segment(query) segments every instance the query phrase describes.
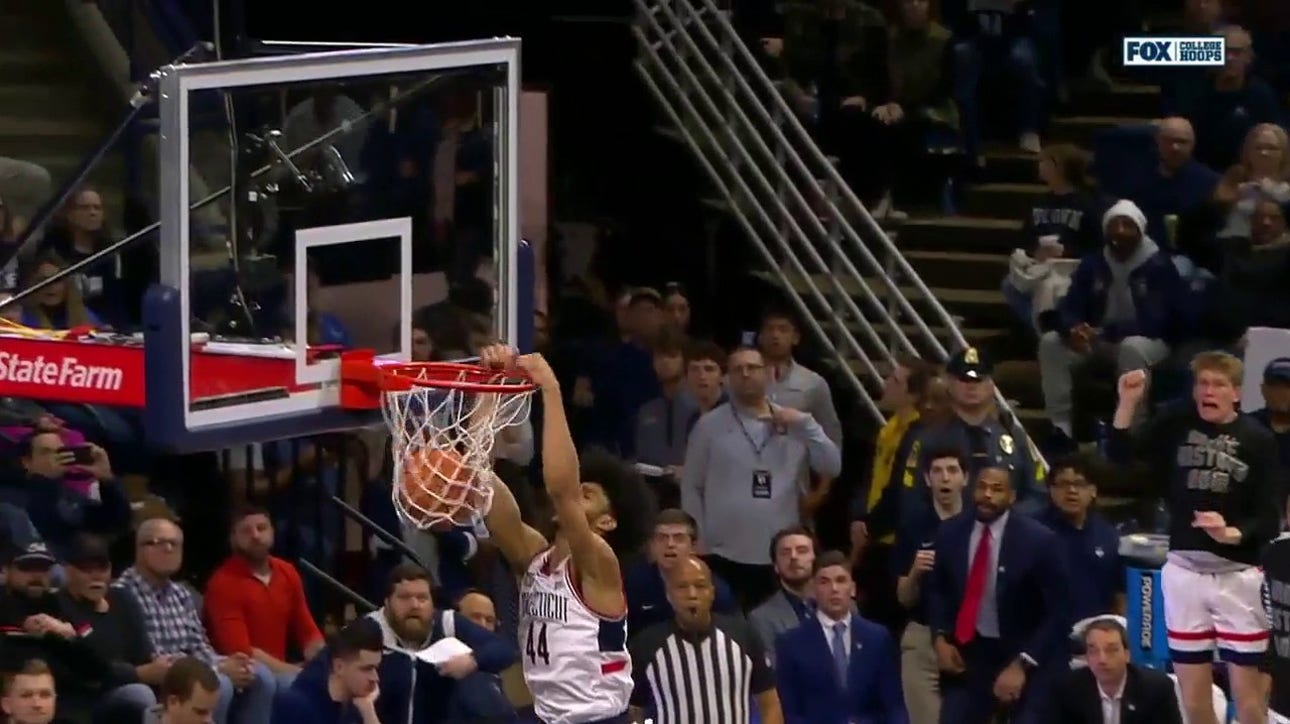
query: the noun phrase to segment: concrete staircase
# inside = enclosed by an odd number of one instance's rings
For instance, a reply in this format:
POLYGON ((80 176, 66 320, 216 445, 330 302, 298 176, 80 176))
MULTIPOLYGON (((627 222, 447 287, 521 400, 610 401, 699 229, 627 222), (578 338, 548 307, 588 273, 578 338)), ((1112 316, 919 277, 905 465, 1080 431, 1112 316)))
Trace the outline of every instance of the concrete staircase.
MULTIPOLYGON (((94 150, 123 114, 122 103, 103 88, 101 77, 90 64, 70 23, 63 3, 52 0, 3 0, 0 4, 0 155, 38 163, 50 172, 55 188, 71 177, 81 160, 94 150)), ((119 226, 124 168, 121 150, 115 150, 92 172, 88 180, 102 189, 110 223, 119 226)))
MULTIPOLYGON (((1019 238, 1024 216, 1045 190, 1038 181, 1035 157, 1012 148, 987 147, 985 171, 980 182, 965 190, 961 212, 958 216, 913 218, 895 233, 896 243, 919 275, 952 314, 961 319, 964 333, 970 342, 988 350, 996 361, 996 379, 1005 396, 1020 403, 1018 414, 1031 432, 1042 435, 1047 429, 1043 418, 1034 335, 1017 323, 1005 305, 1000 285, 1008 269, 1008 255, 1022 242, 1019 238)), ((1073 142, 1091 150, 1094 136, 1103 129, 1156 117, 1160 106, 1158 87, 1120 84, 1108 92, 1080 96, 1072 99, 1070 114, 1052 119, 1045 142, 1073 142)))

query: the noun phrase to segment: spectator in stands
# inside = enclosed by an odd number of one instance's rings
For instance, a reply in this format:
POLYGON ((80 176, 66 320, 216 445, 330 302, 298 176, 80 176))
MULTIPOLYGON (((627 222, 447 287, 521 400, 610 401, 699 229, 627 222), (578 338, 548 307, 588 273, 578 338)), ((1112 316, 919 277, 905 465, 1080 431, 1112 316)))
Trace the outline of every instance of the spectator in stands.
POLYGON ((65 447, 62 436, 56 432, 34 431, 19 442, 18 451, 22 477, 8 480, 4 485, 10 502, 24 507, 41 536, 57 551, 66 546, 78 531, 113 537, 127 533, 131 520, 130 504, 121 485, 114 475, 107 451, 96 445, 85 446, 91 460, 89 464, 76 464, 76 451, 65 447), (86 477, 73 479, 68 476, 69 470, 73 465, 86 477))
POLYGON ((677 332, 666 328, 655 341, 653 348, 653 368, 662 394, 641 406, 636 416, 634 449, 636 461, 666 469, 679 467, 683 462, 688 434, 698 415, 697 403, 684 384, 686 379, 685 340, 677 332))
MULTIPOLYGON (((914 438, 907 433, 920 427, 920 412, 927 390, 928 381, 936 372, 931 365, 916 357, 903 355, 894 360, 889 373, 884 379, 882 393, 877 406, 890 415, 876 438, 873 465, 867 485, 858 486, 852 505, 851 537, 854 556, 872 540, 880 546, 888 547, 894 542, 900 516, 899 509, 904 488, 903 471, 914 438)), ((881 551, 876 557, 883 558, 881 551)))
MULTIPOLYGON (((1159 75, 1164 115, 1189 117, 1199 106, 1211 81, 1211 67, 1180 67, 1159 75)), ((1226 24, 1224 16, 1224 0, 1184 0, 1181 30, 1182 35, 1208 36, 1221 34, 1226 24)))
POLYGON ((728 368, 731 402, 718 406, 700 418, 690 437, 681 484, 682 508, 697 521, 708 552, 707 561, 715 573, 730 583, 745 610, 756 606, 774 591, 773 569, 767 557, 767 532, 799 523, 803 481, 809 471, 826 478, 834 478, 841 468, 840 450, 810 413, 770 402, 770 373, 761 351, 743 347, 730 355, 728 368))
POLYGON ((928 610, 927 578, 935 562, 934 544, 939 530, 944 522, 959 515, 964 507, 967 461, 959 449, 929 450, 927 468, 921 472, 921 482, 930 491, 932 506, 922 506, 905 518, 897 533, 893 565, 898 577, 896 587, 897 600, 909 611, 909 621, 901 637, 901 681, 912 724, 937 724, 940 716, 939 672, 935 653, 932 647, 932 633, 928 626, 928 610))
MULTIPOLYGON (((51 251, 68 264, 76 263, 109 246, 114 240, 104 222, 104 211, 102 195, 95 187, 84 186, 78 189, 68 198, 68 202, 45 234, 40 247, 51 251)), ((128 301, 123 298, 121 256, 107 258, 78 272, 73 279, 86 306, 101 319, 114 326, 123 327, 127 321, 123 315, 128 301)))
MULTIPOLYGON (((307 310, 305 343, 316 346, 339 346, 343 348, 353 348, 350 333, 338 317, 324 309, 324 301, 321 289, 321 282, 314 264, 308 265, 305 298, 307 310)), ((292 310, 287 308, 284 315, 285 328, 283 335, 284 339, 295 341, 295 332, 292 310)))
POLYGON ((1270 198, 1283 205, 1290 201, 1290 141, 1285 130, 1276 124, 1264 123, 1253 127, 1245 138, 1239 162, 1229 168, 1216 188, 1215 199, 1228 214, 1218 234, 1219 238, 1248 238, 1257 202, 1270 198))
POLYGON ((1101 619, 1091 623, 1085 630, 1080 646, 1089 665, 1064 674, 1052 697, 1050 713, 1045 721, 1051 724, 1105 724, 1109 722, 1165 724, 1182 724, 1183 720, 1173 683, 1165 673, 1131 663, 1126 628, 1113 619, 1101 619))
POLYGON ((787 78, 784 92, 797 113, 815 126, 823 146, 839 157, 841 174, 877 219, 904 217, 892 206, 891 181, 900 151, 909 149, 897 141, 898 122, 904 113, 894 102, 888 63, 888 40, 885 19, 880 11, 857 0, 831 0, 827 2, 795 3, 786 6, 782 61, 787 78))
MULTIPOLYGON (((697 552, 697 526, 693 518, 682 510, 673 508, 663 510, 656 516, 646 560, 642 560, 627 568, 623 576, 625 595, 628 602, 628 630, 632 635, 654 624, 672 619, 674 612, 667 595, 666 578, 683 562, 697 552)), ((734 597, 725 581, 713 574, 711 583, 713 587, 713 609, 721 613, 736 613, 737 607, 734 597)))
POLYGON ((221 692, 221 683, 215 671, 206 663, 195 657, 179 657, 167 671, 160 687, 160 703, 148 712, 143 724, 209 724, 215 715, 221 692))
POLYGON ((664 286, 663 299, 668 324, 683 336, 689 334, 691 322, 691 305, 685 289, 679 282, 670 282, 664 286))
POLYGON ((274 544, 274 529, 267 510, 247 505, 234 511, 230 521, 230 542, 232 554, 212 575, 207 584, 204 600, 206 621, 210 628, 211 641, 217 653, 224 655, 240 653, 270 670, 277 679, 278 689, 285 689, 300 671, 301 664, 292 662, 289 652, 299 652, 307 662, 324 646, 324 640, 310 612, 300 574, 291 563, 270 554, 274 544))
POLYGON ((155 655, 163 657, 192 656, 215 668, 219 676, 220 697, 214 718, 217 724, 266 724, 270 721, 276 681, 271 671, 240 651, 221 658, 213 649, 205 631, 196 594, 184 584, 173 580, 182 565, 184 540, 182 530, 170 520, 150 519, 140 523, 136 536, 135 564, 123 572, 115 585, 122 587, 138 601, 143 614, 143 621, 155 655))
POLYGON ((688 724, 711 721, 727 724, 750 724, 753 720, 769 724, 783 724, 785 720, 776 691, 774 673, 756 635, 742 617, 714 612, 711 572, 699 557, 686 555, 667 578, 667 597, 676 604, 673 618, 656 623, 634 637, 630 648, 634 686, 631 695, 631 722, 656 720, 688 724))
POLYGON ((1071 579, 1069 608, 1072 620, 1078 621, 1104 614, 1124 615, 1125 607, 1125 572, 1119 553, 1119 532, 1093 505, 1097 495, 1099 478, 1107 474, 1097 468, 1093 460, 1077 456, 1056 461, 1051 466, 1047 482, 1052 504, 1037 517, 1055 534, 1068 571, 1079 573, 1071 579))
POLYGON ((1290 357, 1280 357, 1269 362, 1265 367, 1263 373, 1261 391, 1264 402, 1264 407, 1249 413, 1255 418, 1267 426, 1276 436, 1280 460, 1285 469, 1290 470, 1290 357))
POLYGON ((1041 333, 1055 328, 1056 305, 1068 287, 1074 261, 1063 263, 1057 260, 1077 260, 1100 249, 1102 245, 1099 223, 1103 205, 1093 187, 1090 172, 1091 155, 1073 144, 1056 144, 1045 147, 1039 155, 1038 174, 1048 191, 1033 207, 1024 221, 1022 239, 1026 246, 1014 251, 1003 290, 1009 305, 1023 323, 1041 333))
POLYGON ((9 724, 50 724, 55 718, 57 697, 55 680, 48 665, 41 659, 32 659, 25 662, 15 671, 3 677, 0 694, 0 708, 9 724))
MULTIPOLYGON (((1046 498, 1042 489, 1043 473, 1026 439, 1014 437, 1014 432, 1001 423, 996 405, 992 361, 977 348, 968 347, 952 356, 946 368, 950 401, 953 414, 948 422, 926 425, 918 432, 915 470, 926 469, 926 451, 951 447, 961 449, 969 462, 969 485, 974 482, 980 470, 995 466, 1009 472, 1018 507, 1022 512, 1031 513, 1041 508, 1046 498)), ((925 505, 930 501, 927 496, 914 495, 906 509, 910 511, 917 505, 925 505)))
POLYGON ((1200 330, 1204 337, 1225 348, 1239 348, 1248 328, 1258 326, 1290 328, 1290 234, 1287 230, 1286 209, 1274 196, 1256 199, 1248 237, 1223 239, 1218 246, 1219 256, 1218 277, 1208 288, 1200 319, 1200 330))
POLYGON ((158 703, 153 688, 160 686, 173 658, 155 656, 145 630, 140 606, 125 590, 110 587, 112 571, 108 546, 102 538, 88 534, 76 536, 64 560, 65 584, 57 595, 62 606, 74 620, 86 624, 84 643, 109 666, 104 692, 96 708, 106 721, 139 721, 147 709, 158 703))
POLYGON ((990 68, 1001 67, 1006 75, 1007 88, 1010 93, 1014 136, 1023 152, 1038 153, 1040 149, 1039 131, 1043 118, 1043 88, 1038 50, 1033 39, 1033 29, 1027 6, 1011 2, 993 2, 989 0, 948 0, 942 4, 942 13, 954 35, 954 97, 961 112, 965 150, 970 158, 976 159, 980 153, 982 80, 990 68))
POLYGON ((456 610, 462 614, 467 620, 488 631, 495 632, 497 628, 497 617, 495 605, 486 593, 477 589, 468 589, 457 600, 456 610))
POLYGON ((1103 253, 1084 257, 1074 274, 1069 292, 1060 305, 1058 330, 1045 333, 1040 340, 1038 354, 1046 411, 1055 429, 1053 444, 1055 451, 1069 450, 1073 444, 1072 413, 1073 366, 1093 355, 1113 359, 1119 371, 1150 368, 1168 357, 1171 344, 1178 342, 1191 323, 1193 304, 1172 260, 1148 235, 1145 215, 1132 201, 1122 200, 1109 208, 1102 220, 1107 243, 1103 253))
POLYGON ((959 113, 952 96, 952 33, 933 19, 930 0, 900 0, 898 22, 890 31, 890 63, 893 79, 893 100, 888 111, 895 116, 895 123, 905 123, 906 151, 920 153, 932 130, 956 132, 959 126, 959 113))
POLYGON ((842 429, 828 384, 821 375, 797 362, 792 355, 802 340, 795 316, 783 308, 769 310, 763 314, 757 339, 758 347, 770 374, 769 397, 778 405, 800 410, 809 414, 819 423, 828 437, 839 447, 842 443, 842 429))
MULTIPOLYGON (((367 620, 379 627, 385 651, 379 667, 382 692, 376 703, 376 710, 380 721, 420 724, 453 720, 454 710, 476 706, 458 714, 471 721, 504 716, 507 706, 494 680, 476 674, 499 674, 516 660, 516 653, 513 647, 499 637, 451 611, 436 612, 432 598, 429 575, 415 565, 403 564, 392 570, 383 608, 368 615, 367 620), (448 636, 455 636, 472 650, 434 667, 415 657, 415 653, 448 636), (493 691, 497 694, 489 702, 480 701, 493 691), (491 704, 493 710, 482 710, 481 703, 491 704)), ((324 667, 323 656, 307 664, 301 676, 317 676, 311 670, 324 667)))
POLYGON ((330 645, 319 654, 320 661, 327 661, 327 666, 311 667, 308 674, 296 678, 289 688, 279 694, 275 707, 275 721, 350 724, 381 724, 375 708, 380 695, 378 670, 382 660, 383 646, 380 629, 363 620, 352 622, 335 635, 330 645))
POLYGON ((851 554, 857 579, 863 582, 862 598, 866 616, 881 623, 896 625, 904 616, 897 603, 894 587, 896 576, 892 569, 892 547, 901 524, 902 510, 909 491, 905 488, 904 469, 915 436, 908 434, 922 425, 920 417, 929 381, 936 372, 932 366, 915 357, 899 357, 894 363, 890 374, 886 377, 879 406, 891 415, 879 432, 875 445, 873 465, 867 485, 858 486, 851 508, 851 554))
POLYGON ((414 318, 411 333, 411 357, 413 362, 425 362, 433 360, 434 347, 431 335, 424 324, 414 318))
POLYGON ((793 526, 776 532, 769 545, 777 584, 777 591, 763 603, 749 613, 749 619, 770 657, 774 657, 776 640, 779 635, 811 619, 814 614, 813 593, 811 583, 817 544, 812 534, 802 526, 793 526))
POLYGON ((860 617, 854 610, 855 585, 846 554, 829 550, 815 559, 812 586, 817 607, 816 617, 779 636, 775 649, 775 674, 787 722, 816 723, 862 721, 886 724, 908 724, 909 720, 900 684, 898 650, 887 628, 860 617))
POLYGON ((596 442, 630 459, 634 454, 634 426, 637 413, 642 405, 658 396, 659 384, 654 372, 651 349, 663 325, 663 303, 658 291, 642 288, 632 292, 627 309, 628 325, 625 329, 629 337, 610 348, 604 356, 590 361, 590 389, 594 420, 590 442, 596 442))
MULTIPOLYGON (((24 304, 22 323, 27 326, 38 329, 64 330, 84 326, 104 328, 104 321, 87 306, 81 287, 65 278, 46 287, 24 304)), ((36 256, 22 273, 23 287, 27 288, 54 276, 69 264, 60 256, 48 251, 36 256)))
MULTIPOLYGON (((917 424, 909 429, 901 440, 896 461, 902 486, 899 505, 901 526, 905 525, 906 517, 930 500, 922 483, 923 469, 919 466, 925 463, 922 448, 922 431, 928 428, 942 429, 955 419, 953 399, 950 390, 950 384, 945 375, 940 374, 940 368, 934 368, 935 373, 928 377, 922 401, 919 406, 919 416, 917 424), (905 457, 898 457, 903 453, 905 457)), ((971 471, 971 463, 966 470, 971 471)))
POLYGON ((1239 160, 1242 143, 1251 129, 1259 123, 1279 123, 1283 114, 1275 92, 1261 79, 1249 73, 1255 57, 1249 32, 1239 27, 1229 27, 1224 30, 1226 41, 1226 64, 1213 74, 1210 85, 1189 117, 1196 130, 1196 158, 1211 168, 1227 168, 1239 160))
POLYGON ((1071 623, 1067 606, 1068 578, 1052 533, 1036 521, 1011 509, 1015 495, 1007 470, 991 466, 980 471, 973 490, 974 514, 955 517, 940 527, 936 536, 934 564, 929 584, 929 617, 941 679, 942 708, 941 721, 945 724, 975 724, 988 721, 1001 706, 1007 708, 1012 722, 1019 724, 1039 724, 1045 717, 1051 683, 1070 666, 1065 637, 1071 623))
POLYGON ((1115 169, 1115 177, 1103 176, 1100 181, 1107 192, 1134 202, 1147 218, 1146 234, 1160 243, 1173 244, 1172 234, 1166 222, 1167 216, 1186 217, 1199 211, 1213 199, 1220 176, 1193 157, 1196 139, 1191 123, 1182 117, 1167 117, 1160 121, 1155 130, 1155 158, 1143 158, 1141 163, 1131 155, 1127 157, 1124 167, 1115 169))

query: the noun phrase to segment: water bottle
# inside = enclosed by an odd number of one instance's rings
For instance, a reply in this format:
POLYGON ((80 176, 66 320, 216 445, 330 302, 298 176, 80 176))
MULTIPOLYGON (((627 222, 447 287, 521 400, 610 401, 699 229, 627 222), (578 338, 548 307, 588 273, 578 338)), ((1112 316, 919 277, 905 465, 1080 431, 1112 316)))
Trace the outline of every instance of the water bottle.
POLYGON ((1167 534, 1170 526, 1170 514, 1164 499, 1159 499, 1156 504, 1153 513, 1153 532, 1159 534, 1167 534))
POLYGON ((1099 419, 1095 424, 1095 444, 1098 455, 1104 457, 1107 455, 1107 443, 1109 432, 1109 427, 1104 419, 1099 419))

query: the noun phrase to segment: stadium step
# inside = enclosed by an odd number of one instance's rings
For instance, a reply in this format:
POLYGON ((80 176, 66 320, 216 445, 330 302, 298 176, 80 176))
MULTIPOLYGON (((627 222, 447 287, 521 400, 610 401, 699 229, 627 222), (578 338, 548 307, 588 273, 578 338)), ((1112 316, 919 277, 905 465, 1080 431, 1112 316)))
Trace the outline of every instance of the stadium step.
POLYGON ((1101 133, 1126 123, 1140 123, 1144 119, 1115 115, 1104 116, 1096 115, 1083 115, 1054 118, 1051 123, 1047 141, 1052 142, 1056 141, 1074 143, 1088 150, 1092 150, 1097 135, 1101 133))
POLYGON ((964 193, 963 212, 970 216, 1015 219, 1024 219, 1030 211, 1047 192, 1046 187, 1038 183, 984 183, 967 188, 964 193))
POLYGON ((897 233, 896 242, 898 247, 906 251, 920 250, 929 251, 969 251, 983 253, 1008 254, 1018 246, 1023 225, 1021 219, 971 217, 959 215, 927 218, 911 218, 902 225, 897 233))

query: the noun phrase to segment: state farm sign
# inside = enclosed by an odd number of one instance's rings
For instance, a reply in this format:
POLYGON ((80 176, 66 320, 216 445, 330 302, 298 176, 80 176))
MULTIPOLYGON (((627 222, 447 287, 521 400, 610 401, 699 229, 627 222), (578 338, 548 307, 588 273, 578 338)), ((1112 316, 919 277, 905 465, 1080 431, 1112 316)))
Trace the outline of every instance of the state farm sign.
POLYGON ((121 368, 82 363, 78 358, 71 356, 49 359, 41 354, 30 359, 14 353, 0 351, 0 382, 9 382, 68 387, 76 389, 103 391, 121 390, 125 374, 121 368))

